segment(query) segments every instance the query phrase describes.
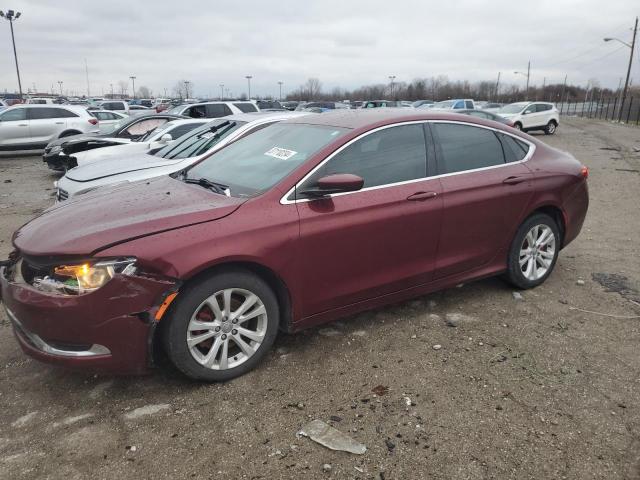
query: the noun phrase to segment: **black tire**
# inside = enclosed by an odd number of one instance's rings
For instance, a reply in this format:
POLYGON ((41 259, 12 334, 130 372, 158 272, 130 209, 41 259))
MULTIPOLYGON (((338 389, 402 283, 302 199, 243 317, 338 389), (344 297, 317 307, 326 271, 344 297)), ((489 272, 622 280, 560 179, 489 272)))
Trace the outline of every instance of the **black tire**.
POLYGON ((557 125, 555 121, 551 119, 545 127, 544 130, 545 135, 553 135, 557 129, 557 125))
POLYGON ((280 311, 276 295, 266 282, 251 272, 244 270, 231 270, 213 274, 198 280, 182 289, 167 315, 162 321, 168 323, 162 326, 162 337, 165 350, 169 358, 176 368, 192 379, 208 382, 226 381, 242 375, 256 367, 272 346, 277 335, 280 316, 280 311), (201 365, 192 355, 187 345, 187 329, 192 316, 203 301, 215 293, 228 288, 235 288, 247 290, 257 295, 262 302, 267 312, 267 326, 263 341, 258 347, 255 353, 238 366, 224 370, 214 370, 201 365))
POLYGON ((522 131, 523 128, 521 123, 519 122, 515 122, 514 126, 513 127, 518 130, 522 131))
POLYGON ((510 247, 508 256, 507 269, 505 276, 506 280, 515 286, 521 289, 528 289, 536 287, 544 282, 554 269, 557 260, 561 242, 560 232, 557 224, 553 218, 545 214, 539 213, 531 216, 523 222, 517 231, 510 247), (520 251, 526 236, 536 225, 545 226, 549 227, 553 232, 555 243, 554 255, 550 265, 544 275, 534 280, 527 278, 521 269, 519 260, 520 258, 520 251))
POLYGON ((75 135, 78 135, 82 132, 74 131, 65 131, 58 137, 61 138, 67 137, 75 135))

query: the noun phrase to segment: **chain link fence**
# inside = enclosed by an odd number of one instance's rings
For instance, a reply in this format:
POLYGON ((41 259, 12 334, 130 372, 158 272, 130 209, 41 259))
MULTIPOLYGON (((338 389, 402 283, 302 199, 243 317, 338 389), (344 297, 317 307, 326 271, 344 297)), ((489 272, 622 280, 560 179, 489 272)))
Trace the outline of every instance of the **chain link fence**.
POLYGON ((605 98, 604 97, 586 99, 582 102, 569 100, 556 104, 561 115, 609 120, 632 125, 640 125, 640 98, 631 96, 625 99, 624 104, 620 96, 605 98))

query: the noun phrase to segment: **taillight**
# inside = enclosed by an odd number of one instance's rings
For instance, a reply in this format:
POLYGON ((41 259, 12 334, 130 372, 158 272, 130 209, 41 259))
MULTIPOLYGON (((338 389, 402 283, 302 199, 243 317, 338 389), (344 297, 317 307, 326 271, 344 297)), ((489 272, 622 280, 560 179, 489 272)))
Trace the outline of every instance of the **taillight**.
POLYGON ((581 176, 585 179, 587 179, 589 175, 589 171, 588 167, 583 165, 581 168, 580 172, 581 176))
POLYGON ((96 118, 92 118, 88 120, 89 123, 93 125, 94 125, 98 124, 98 120, 96 118))

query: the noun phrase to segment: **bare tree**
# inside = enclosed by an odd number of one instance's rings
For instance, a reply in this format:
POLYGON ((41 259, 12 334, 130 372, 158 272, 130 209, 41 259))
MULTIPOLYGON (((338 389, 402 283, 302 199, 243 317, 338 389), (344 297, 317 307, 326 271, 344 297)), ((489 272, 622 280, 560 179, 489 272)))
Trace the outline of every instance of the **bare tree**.
POLYGON ((120 93, 121 98, 126 96, 128 91, 129 83, 127 80, 122 80, 118 81, 118 86, 120 93))
POLYGON ((137 94, 139 98, 151 98, 152 96, 152 91, 146 86, 140 86, 138 90, 137 94))
POLYGON ((172 90, 174 96, 181 98, 191 98, 192 93, 194 87, 192 82, 183 79, 177 82, 174 86, 172 90))
POLYGON ((309 78, 305 84, 302 88, 303 91, 305 91, 308 99, 311 100, 315 99, 321 93, 322 85, 319 79, 315 78, 309 78))

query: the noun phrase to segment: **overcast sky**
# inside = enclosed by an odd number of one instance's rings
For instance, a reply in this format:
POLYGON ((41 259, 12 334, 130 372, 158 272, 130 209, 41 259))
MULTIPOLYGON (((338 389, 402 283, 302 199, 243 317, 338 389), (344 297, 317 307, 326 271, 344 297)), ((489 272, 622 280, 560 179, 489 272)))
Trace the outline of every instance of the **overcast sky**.
MULTIPOLYGON (((183 78, 193 82, 196 96, 218 96, 221 82, 236 96, 247 91, 246 75, 253 75, 252 95, 278 95, 278 81, 284 81, 283 93, 294 89, 310 77, 319 77, 325 90, 388 82, 388 75, 396 75, 396 82, 446 74, 451 80, 494 80, 500 70, 503 83, 524 83, 526 78, 513 74, 514 70, 526 71, 527 61, 531 60, 531 84, 562 82, 566 72, 570 82, 585 84, 594 77, 604 86, 616 88, 628 62, 629 49, 616 42, 602 42, 604 36, 616 36, 630 43, 634 16, 640 14, 640 0, 539 0, 535 2, 456 0, 445 1, 413 0, 249 0, 241 1, 89 0, 4 0, 0 7, 22 11, 22 17, 14 23, 24 92, 35 84, 39 91, 50 91, 61 79, 64 91, 86 94, 85 58, 88 64, 91 95, 109 94, 111 86, 135 74, 137 86, 145 85, 161 96, 183 78)), ((0 91, 13 91, 18 89, 7 21, 0 21, 0 91)), ((640 51, 632 72, 636 84, 640 83, 640 51)))

